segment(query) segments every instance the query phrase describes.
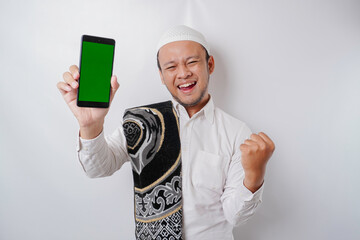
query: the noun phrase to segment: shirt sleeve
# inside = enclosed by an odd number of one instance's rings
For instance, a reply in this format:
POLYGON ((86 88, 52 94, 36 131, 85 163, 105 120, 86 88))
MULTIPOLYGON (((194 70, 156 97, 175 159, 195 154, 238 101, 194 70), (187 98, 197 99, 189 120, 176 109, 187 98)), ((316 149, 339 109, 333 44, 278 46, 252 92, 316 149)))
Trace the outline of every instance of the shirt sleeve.
POLYGON ((221 197, 221 201, 223 206, 224 212, 226 218, 233 226, 237 226, 244 223, 254 214, 256 209, 261 202, 263 193, 264 183, 262 185, 254 194, 248 189, 244 185, 243 181, 245 176, 243 168, 241 162, 241 155, 240 146, 246 139, 250 138, 251 131, 246 124, 244 124, 236 141, 234 146, 235 150, 230 162, 228 170, 227 177, 223 193, 221 197))
POLYGON ((109 176, 121 168, 121 167, 126 161, 130 161, 126 146, 126 141, 121 124, 111 135, 105 137, 103 130, 95 139, 82 139, 78 134, 77 145, 77 153, 78 159, 88 177, 93 178, 104 177, 109 176))

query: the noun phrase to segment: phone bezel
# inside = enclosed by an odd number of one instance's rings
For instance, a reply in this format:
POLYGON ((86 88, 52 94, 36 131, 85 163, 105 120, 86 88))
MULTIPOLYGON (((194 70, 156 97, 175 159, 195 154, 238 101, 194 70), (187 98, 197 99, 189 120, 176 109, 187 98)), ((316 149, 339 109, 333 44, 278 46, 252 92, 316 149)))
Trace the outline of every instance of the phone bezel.
POLYGON ((114 45, 114 50, 112 58, 111 74, 112 74, 114 62, 115 48, 115 40, 113 39, 95 36, 87 35, 82 35, 81 42, 80 59, 79 66, 79 70, 80 76, 78 82, 79 84, 77 96, 77 106, 82 107, 104 108, 108 108, 110 103, 111 85, 110 78, 109 81, 110 86, 108 102, 85 101, 79 101, 79 94, 81 86, 81 66, 82 56, 83 46, 83 42, 92 42, 102 44, 114 45))

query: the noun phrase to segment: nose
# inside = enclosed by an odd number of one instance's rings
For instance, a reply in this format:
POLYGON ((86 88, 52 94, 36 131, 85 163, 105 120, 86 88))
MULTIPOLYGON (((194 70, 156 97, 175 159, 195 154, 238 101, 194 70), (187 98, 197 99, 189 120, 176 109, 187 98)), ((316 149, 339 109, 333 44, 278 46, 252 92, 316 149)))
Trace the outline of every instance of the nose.
POLYGON ((186 65, 182 64, 181 63, 178 67, 178 72, 177 74, 178 78, 186 79, 187 78, 191 76, 192 74, 192 73, 188 68, 186 65))

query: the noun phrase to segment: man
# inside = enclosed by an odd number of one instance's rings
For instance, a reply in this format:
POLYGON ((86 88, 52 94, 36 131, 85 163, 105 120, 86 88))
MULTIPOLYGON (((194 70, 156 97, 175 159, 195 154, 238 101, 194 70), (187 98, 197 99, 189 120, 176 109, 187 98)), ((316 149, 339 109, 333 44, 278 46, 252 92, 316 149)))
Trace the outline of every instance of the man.
MULTIPOLYGON (((210 51, 207 43, 202 34, 193 29, 182 25, 171 28, 163 35, 158 45, 158 65, 161 81, 166 86, 173 98, 172 102, 180 123, 181 154, 182 166, 182 195, 183 221, 182 234, 183 238, 188 240, 197 239, 233 239, 232 232, 233 227, 243 223, 250 218, 261 201, 266 165, 275 148, 274 143, 265 133, 253 134, 245 123, 232 117, 215 106, 212 98, 208 91, 209 78, 215 67, 213 56, 209 55, 210 51)), ((81 108, 76 107, 76 100, 79 74, 77 66, 70 66, 70 72, 63 73, 64 82, 59 82, 58 87, 64 98, 80 124, 80 133, 78 149, 79 159, 85 171, 89 177, 102 177, 111 175, 121 167, 124 162, 131 161, 126 149, 126 140, 121 126, 110 136, 105 137, 103 131, 104 119, 109 109, 81 108)), ((111 102, 119 85, 114 75, 111 80, 111 102)), ((168 239, 164 236, 158 239, 168 239)))

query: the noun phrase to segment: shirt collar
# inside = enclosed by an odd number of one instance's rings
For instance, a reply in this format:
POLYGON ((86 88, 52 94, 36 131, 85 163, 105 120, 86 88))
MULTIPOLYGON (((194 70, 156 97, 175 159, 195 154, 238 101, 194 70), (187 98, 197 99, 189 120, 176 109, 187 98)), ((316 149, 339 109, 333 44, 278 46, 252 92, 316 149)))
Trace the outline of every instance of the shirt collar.
MULTIPOLYGON (((204 112, 205 119, 206 118, 209 122, 211 124, 212 124, 214 120, 214 112, 215 108, 213 100, 211 95, 209 93, 210 98, 208 102, 206 104, 200 111, 196 113, 196 115, 201 114, 199 113, 204 112)), ((173 98, 171 100, 176 111, 179 116, 182 112, 187 114, 187 112, 185 108, 173 98), (180 109, 181 107, 182 111, 180 109)))

